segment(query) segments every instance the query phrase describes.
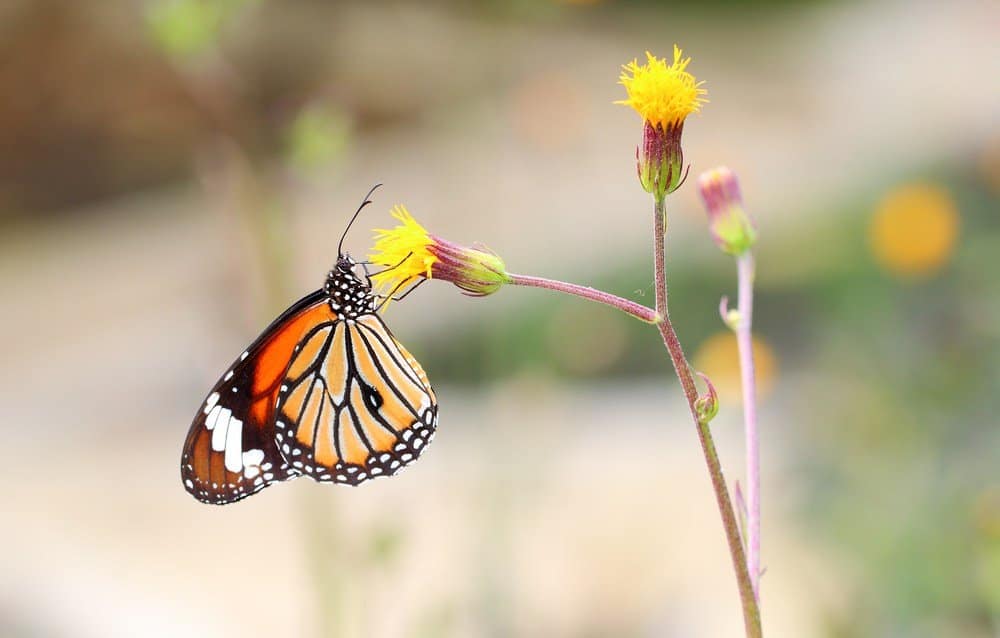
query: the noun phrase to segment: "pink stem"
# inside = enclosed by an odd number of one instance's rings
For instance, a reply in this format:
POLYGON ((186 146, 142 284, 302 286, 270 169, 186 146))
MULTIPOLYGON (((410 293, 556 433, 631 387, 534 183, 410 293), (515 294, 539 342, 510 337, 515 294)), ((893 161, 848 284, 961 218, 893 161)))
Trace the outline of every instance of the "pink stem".
POLYGON ((753 589, 743 545, 740 538, 739 527, 729 494, 721 464, 708 422, 699 418, 696 407, 698 393, 691 370, 669 318, 667 289, 665 273, 665 207, 662 199, 655 202, 654 211, 654 274, 657 310, 663 319, 657 325, 669 354, 685 395, 692 418, 696 426, 700 444, 702 448, 730 552, 743 610, 746 638, 762 638, 762 632, 759 606, 753 589))
POLYGON ((542 288, 562 292, 607 305, 618 309, 646 323, 657 323, 659 316, 655 310, 623 298, 592 288, 544 278, 513 274, 508 274, 511 283, 515 285, 542 288))
POLYGON ((744 412, 746 452, 747 490, 747 517, 748 539, 747 564, 755 596, 759 602, 760 550, 760 459, 756 407, 756 390, 753 352, 752 347, 752 328, 754 261, 752 254, 748 251, 737 258, 738 280, 738 304, 739 320, 737 330, 737 338, 740 362, 744 412))

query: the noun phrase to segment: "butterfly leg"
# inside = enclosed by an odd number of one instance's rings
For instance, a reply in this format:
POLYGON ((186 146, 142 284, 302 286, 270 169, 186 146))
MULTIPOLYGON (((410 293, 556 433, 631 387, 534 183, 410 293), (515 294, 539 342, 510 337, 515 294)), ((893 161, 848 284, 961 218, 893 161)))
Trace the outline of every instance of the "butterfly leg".
MULTIPOLYGON (((367 267, 365 267, 365 272, 369 279, 369 284, 371 284, 370 277, 378 275, 395 269, 399 267, 409 259, 413 254, 412 250, 401 260, 397 263, 384 269, 374 273, 369 273, 367 267)), ((368 264, 373 262, 359 262, 363 265, 368 264)))
POLYGON ((394 301, 400 301, 410 294, 426 281, 426 279, 422 277, 419 281, 408 289, 402 294, 397 297, 393 296, 399 289, 407 283, 406 281, 401 282, 387 295, 376 295, 382 298, 382 300, 376 308, 376 312, 380 311, 383 306, 391 300, 394 301))

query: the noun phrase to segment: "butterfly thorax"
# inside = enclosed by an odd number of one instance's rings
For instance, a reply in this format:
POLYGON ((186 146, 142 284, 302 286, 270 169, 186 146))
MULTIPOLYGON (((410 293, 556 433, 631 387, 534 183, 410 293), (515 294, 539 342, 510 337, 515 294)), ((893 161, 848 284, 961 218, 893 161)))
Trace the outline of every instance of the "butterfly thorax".
POLYGON ((323 288, 328 297, 328 303, 333 311, 347 318, 352 318, 360 315, 374 312, 376 300, 369 283, 358 276, 355 271, 356 262, 348 256, 341 256, 332 270, 328 274, 323 288))

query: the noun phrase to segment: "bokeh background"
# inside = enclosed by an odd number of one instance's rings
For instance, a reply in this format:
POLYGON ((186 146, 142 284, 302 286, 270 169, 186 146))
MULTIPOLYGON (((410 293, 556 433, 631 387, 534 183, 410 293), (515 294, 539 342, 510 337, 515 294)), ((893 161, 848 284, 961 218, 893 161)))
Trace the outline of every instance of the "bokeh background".
MULTIPOLYGON (((741 635, 736 587, 702 457, 657 333, 606 308, 523 288, 476 300, 433 282, 388 311, 388 322, 429 371, 442 403, 439 436, 426 457, 399 477, 352 490, 296 481, 225 509, 200 505, 185 493, 177 475, 181 443, 206 389, 273 315, 322 282, 346 220, 373 182, 385 184, 346 244, 360 256, 393 204, 404 203, 437 234, 494 248, 514 271, 595 285, 652 305, 649 199, 634 180, 638 117, 613 102, 621 63, 681 44, 712 100, 684 131, 692 175, 723 162, 737 170, 760 231, 756 322, 762 389, 764 625, 773 637, 995 637, 1000 635, 1000 57, 998 4, 973 0, 845 2, 438 0, 427 2, 288 0, 8 0, 0 6, 0 424, 5 452, 0 471, 0 636, 708 637, 741 635)), ((735 292, 735 266, 711 244, 692 181, 669 199, 671 313, 687 351, 723 390, 723 409, 713 426, 730 482, 744 471, 735 346, 716 315, 719 296, 735 292)))

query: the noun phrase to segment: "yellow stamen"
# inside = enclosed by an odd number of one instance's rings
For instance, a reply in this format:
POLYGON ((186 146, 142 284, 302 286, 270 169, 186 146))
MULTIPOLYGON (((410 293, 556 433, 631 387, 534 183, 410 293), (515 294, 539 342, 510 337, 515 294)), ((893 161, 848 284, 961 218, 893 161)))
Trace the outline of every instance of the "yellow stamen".
POLYGON ((376 229, 375 244, 369 259, 374 263, 386 266, 386 270, 373 276, 372 279, 379 288, 391 291, 421 277, 431 278, 431 267, 439 259, 427 250, 433 241, 427 231, 418 223, 404 206, 398 205, 392 209, 391 215, 402 223, 391 229, 376 229))
POLYGON ((701 105, 708 101, 702 97, 707 93, 690 73, 685 70, 691 58, 682 58, 681 49, 674 45, 674 56, 672 65, 667 65, 666 60, 657 58, 647 51, 647 64, 641 65, 635 60, 624 66, 620 81, 627 91, 628 99, 614 102, 632 107, 648 122, 654 126, 662 128, 681 124, 687 116, 700 110, 701 105))

